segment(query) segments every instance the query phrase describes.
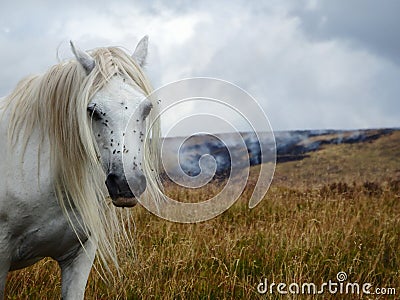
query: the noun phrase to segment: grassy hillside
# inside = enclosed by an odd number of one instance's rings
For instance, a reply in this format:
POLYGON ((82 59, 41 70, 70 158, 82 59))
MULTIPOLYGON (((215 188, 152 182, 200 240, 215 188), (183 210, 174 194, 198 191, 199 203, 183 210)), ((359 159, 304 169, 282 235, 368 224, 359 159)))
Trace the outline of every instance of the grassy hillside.
MULTIPOLYGON (((269 283, 297 283, 312 282, 319 286, 329 280, 336 281, 337 272, 344 271, 348 276, 347 282, 370 283, 374 287, 396 288, 396 296, 389 296, 382 299, 400 298, 400 132, 395 132, 370 142, 340 145, 326 145, 303 160, 278 164, 274 181, 264 200, 254 209, 248 210, 247 203, 258 168, 253 168, 248 187, 235 205, 224 214, 212 220, 198 224, 175 224, 155 217, 141 207, 133 208, 131 217, 135 224, 133 249, 120 244, 121 275, 111 284, 104 283, 96 272, 92 272, 86 292, 86 299, 279 299, 278 293, 262 295, 258 294, 256 287, 265 277, 269 283)), ((54 261, 46 260, 26 269, 10 273, 5 299, 58 299, 60 291, 59 272, 54 261)), ((194 197, 201 200, 218 191, 222 183, 215 183, 210 187, 190 193, 173 185, 168 185, 168 194, 176 198, 194 197)), ((326 292, 322 295, 299 295, 298 299, 354 299, 356 295, 332 295, 326 292)), ((296 295, 288 295, 286 299, 295 299, 296 295)))
POLYGON ((308 153, 309 156, 302 160, 289 162, 278 164, 274 180, 274 185, 295 186, 300 188, 309 187, 321 187, 322 185, 334 182, 344 182, 348 184, 357 183, 372 182, 383 183, 394 180, 400 180, 400 130, 383 136, 376 140, 351 144, 325 145, 319 151, 308 153))

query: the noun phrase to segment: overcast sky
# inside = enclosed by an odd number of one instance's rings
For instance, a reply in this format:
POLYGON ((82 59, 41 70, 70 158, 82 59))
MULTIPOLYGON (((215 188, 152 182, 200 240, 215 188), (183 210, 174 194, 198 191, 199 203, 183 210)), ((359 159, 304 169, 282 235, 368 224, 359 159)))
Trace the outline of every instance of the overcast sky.
POLYGON ((140 38, 148 33, 150 41, 147 72, 155 87, 184 78, 194 76, 209 76, 231 81, 249 92, 261 105, 266 112, 274 130, 299 129, 342 129, 388 127, 400 127, 400 17, 400 1, 392 0, 379 1, 359 0, 337 1, 291 1, 287 0, 265 1, 175 1, 69 1, 2 1, 0 13, 0 95, 7 95, 22 77, 44 71, 57 62, 57 53, 62 60, 71 57, 68 41, 73 39, 83 50, 103 46, 122 46, 132 51, 140 38))

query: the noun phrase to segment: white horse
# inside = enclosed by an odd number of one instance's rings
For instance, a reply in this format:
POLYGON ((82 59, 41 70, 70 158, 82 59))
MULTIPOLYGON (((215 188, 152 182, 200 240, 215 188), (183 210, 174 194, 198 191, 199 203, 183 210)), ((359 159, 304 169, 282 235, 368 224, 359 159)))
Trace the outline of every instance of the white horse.
POLYGON ((100 48, 87 52, 82 51, 70 44, 76 59, 56 64, 44 74, 23 79, 9 96, 1 100, 0 145, 2 156, 0 163, 0 241, 0 299, 3 299, 6 278, 9 271, 26 267, 45 257, 51 257, 57 261, 62 270, 62 299, 82 299, 89 274, 96 252, 103 261, 116 263, 115 239, 119 229, 115 207, 107 200, 107 191, 115 206, 132 206, 136 204, 135 197, 139 197, 144 191, 153 195, 158 192, 158 153, 159 123, 151 127, 151 139, 144 139, 146 127, 157 118, 157 104, 147 97, 152 90, 141 68, 146 60, 148 39, 144 37, 137 46, 132 57, 116 47, 100 48), (136 143, 123 144, 127 136, 136 143), (124 173, 123 160, 129 171, 124 173), (132 117, 135 122, 128 122, 132 117))

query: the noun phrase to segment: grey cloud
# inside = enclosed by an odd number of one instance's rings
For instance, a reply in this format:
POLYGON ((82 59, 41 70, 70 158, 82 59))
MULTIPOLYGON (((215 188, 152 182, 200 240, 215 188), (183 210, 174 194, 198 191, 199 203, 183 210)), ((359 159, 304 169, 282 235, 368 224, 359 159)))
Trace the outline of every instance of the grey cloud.
POLYGON ((350 1, 316 1, 315 7, 311 8, 307 8, 304 4, 295 6, 290 9, 290 13, 300 18, 302 27, 305 33, 314 39, 343 39, 352 44, 361 48, 366 48, 376 55, 386 57, 400 65, 400 20, 399 16, 400 6, 400 2, 395 0, 380 1, 368 0, 352 0, 350 1))
MULTIPOLYGON (((398 126, 400 104, 397 100, 400 90, 395 81, 400 79, 400 70, 397 65, 388 61, 386 52, 374 52, 358 43, 358 37, 355 33, 348 35, 347 41, 332 36, 328 38, 310 39, 310 34, 303 25, 307 16, 301 17, 289 12, 293 11, 293 7, 288 6, 287 10, 277 10, 264 8, 262 14, 253 7, 242 7, 239 17, 232 7, 226 9, 223 5, 211 4, 213 9, 220 8, 219 13, 214 13, 211 21, 196 28, 196 34, 178 51, 178 55, 186 64, 191 64, 192 68, 186 71, 188 75, 217 77, 229 80, 252 93, 267 112, 275 129, 312 128, 357 128, 398 126), (242 20, 241 26, 235 27, 231 20, 236 16, 242 20), (251 12, 247 20, 245 15, 251 12)), ((360 19, 360 26, 368 27, 368 15, 360 19)), ((373 37, 369 43, 373 44, 373 37)))

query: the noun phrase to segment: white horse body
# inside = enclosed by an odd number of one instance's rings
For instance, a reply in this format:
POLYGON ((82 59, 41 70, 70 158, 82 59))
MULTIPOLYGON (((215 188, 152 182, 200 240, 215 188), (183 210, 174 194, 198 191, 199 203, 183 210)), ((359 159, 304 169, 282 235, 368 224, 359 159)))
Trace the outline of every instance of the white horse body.
MULTIPOLYGON (((0 184, 0 258, 0 264, 1 296, 8 271, 19 269, 29 266, 45 257, 51 257, 58 261, 60 265, 69 263, 68 259, 73 260, 79 257, 79 262, 75 267, 82 276, 88 276, 93 261, 96 248, 86 243, 86 252, 79 253, 81 246, 77 237, 71 228, 61 209, 54 191, 54 183, 50 172, 49 159, 49 150, 48 141, 44 141, 40 148, 40 155, 38 146, 33 141, 38 139, 31 139, 25 151, 23 162, 21 165, 21 155, 23 150, 21 146, 17 147, 13 153, 9 152, 7 143, 7 122, 3 122, 0 128, 0 146, 3 151, 3 158, 0 162, 0 172, 4 176, 0 184), (38 174, 38 178, 32 178, 31 174, 38 174), (40 157, 40 166, 38 162, 38 157, 40 157)), ((83 295, 86 282, 76 277, 75 286, 65 281, 71 281, 63 268, 63 298, 75 299, 83 295)))
MULTIPOLYGON (((31 141, 27 148, 22 166, 19 158, 9 151, 7 143, 7 132, 3 122, 0 148, 5 150, 4 159, 0 161, 0 172, 5 175, 0 190, 0 210, 3 215, 1 229, 2 250, 7 246, 10 253, 9 264, 11 270, 24 267, 46 256, 55 255, 54 247, 64 240, 57 235, 62 229, 67 235, 70 231, 69 225, 62 212, 54 193, 52 176, 50 176, 49 153, 42 144, 40 155, 40 171, 37 160, 39 153, 38 148, 31 141), (38 174, 40 178, 32 178, 31 174, 38 174), (54 246, 48 243, 47 238, 55 244, 54 246), (51 232, 56 228, 56 236, 51 232)), ((20 144, 16 153, 22 153, 20 144)))
MULTIPOLYGON (((4 175, 0 183, 0 299, 3 299, 6 278, 9 271, 26 267, 45 257, 51 257, 59 263, 62 273, 62 299, 83 299, 87 279, 99 244, 101 250, 101 243, 108 245, 113 239, 104 242, 102 232, 96 234, 97 227, 115 225, 106 221, 96 221, 98 209, 101 213, 106 204, 95 204, 105 199, 93 200, 94 209, 88 213, 84 199, 82 204, 73 199, 61 205, 57 188, 54 154, 54 144, 51 135, 45 134, 34 118, 34 128, 15 126, 19 130, 28 130, 28 138, 12 137, 14 145, 10 146, 10 122, 15 121, 11 115, 9 106, 2 103, 0 130, 0 148, 2 152, 0 163, 0 174, 4 175), (94 214, 93 220, 84 220, 94 214)), ((151 109, 151 103, 144 97, 149 91, 142 91, 143 87, 126 83, 127 75, 132 73, 136 67, 126 73, 114 74, 110 73, 103 84, 83 107, 84 111, 82 115, 86 118, 86 105, 92 119, 91 132, 95 139, 97 154, 91 154, 99 159, 104 172, 99 178, 103 178, 102 191, 91 191, 102 195, 106 193, 106 185, 114 204, 118 206, 132 206, 132 200, 123 199, 141 196, 146 187, 146 170, 134 167, 129 173, 130 178, 125 178, 122 162, 122 153, 130 152, 132 159, 125 160, 136 166, 142 165, 141 155, 146 153, 143 148, 140 154, 140 144, 143 140, 144 122, 151 109), (124 145, 124 136, 140 130, 140 137, 131 139, 136 141, 139 145, 124 145), (133 116, 138 120, 134 131, 128 127, 128 119, 133 116), (135 184, 128 187, 126 180, 135 184)), ((77 60, 89 77, 96 64, 102 64, 101 59, 113 66, 112 60, 97 56, 100 61, 96 61, 87 53, 76 49, 71 45, 77 60)), ((139 42, 133 57, 139 67, 144 63, 147 52, 147 37, 139 42)), ((85 188, 86 178, 73 178, 72 182, 85 188)), ((122 64, 130 64, 129 59, 121 56, 122 64)), ((104 71, 96 71, 97 76, 103 76, 104 71)), ((26 132, 17 132, 17 134, 26 137, 26 132)), ((152 189, 152 180, 146 190, 152 189)), ((25 113, 31 112, 25 105, 25 113)), ((14 114, 18 112, 19 107, 14 108, 14 114)), ((85 147, 93 147, 88 141, 85 147)), ((109 228, 98 228, 106 232, 109 228)), ((111 250, 110 258, 116 253, 111 250)), ((106 50, 105 53, 118 53, 106 50)), ((70 193, 69 189, 61 193, 70 193)), ((62 186, 69 186, 67 181, 62 186)), ((71 121, 67 115, 66 122, 71 121)))

